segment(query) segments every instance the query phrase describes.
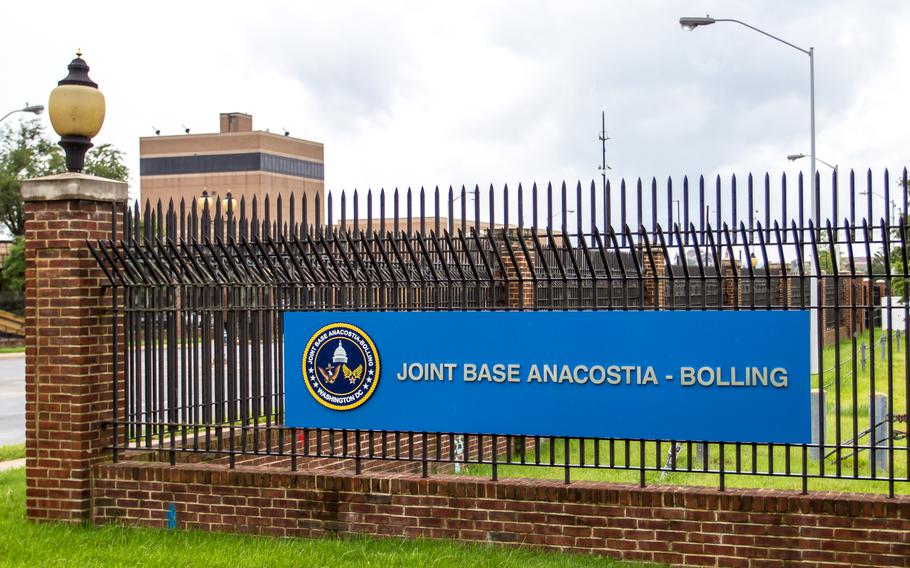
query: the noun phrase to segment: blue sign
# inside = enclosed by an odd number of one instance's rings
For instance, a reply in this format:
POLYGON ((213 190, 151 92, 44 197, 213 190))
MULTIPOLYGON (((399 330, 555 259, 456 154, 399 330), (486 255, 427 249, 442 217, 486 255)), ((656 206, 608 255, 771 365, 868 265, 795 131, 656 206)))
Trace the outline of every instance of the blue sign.
POLYGON ((809 443, 810 439, 809 311, 742 311, 558 312, 292 312, 284 314, 286 425, 296 427, 586 437, 603 437, 773 443, 809 443))

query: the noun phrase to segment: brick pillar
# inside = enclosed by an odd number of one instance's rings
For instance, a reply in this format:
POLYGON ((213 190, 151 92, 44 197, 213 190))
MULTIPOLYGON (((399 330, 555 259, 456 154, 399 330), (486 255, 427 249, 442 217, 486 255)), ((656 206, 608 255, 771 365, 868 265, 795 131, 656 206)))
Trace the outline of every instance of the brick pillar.
POLYGON ((830 323, 827 307, 833 305, 834 298, 828 298, 826 279, 819 278, 820 286, 818 301, 820 307, 818 311, 819 317, 819 325, 822 335, 822 345, 828 345, 832 342, 834 337, 833 330, 827 329, 830 323))
MULTIPOLYGON (((26 501, 28 518, 35 520, 83 521, 90 517, 90 466, 101 459, 103 447, 110 443, 110 428, 102 430, 102 422, 111 419, 112 351, 112 330, 110 322, 110 296, 100 289, 106 278, 87 248, 86 241, 111 238, 113 204, 121 211, 127 197, 127 183, 78 174, 67 174, 23 181, 21 187, 24 204, 25 231, 26 351, 26 501)), ((118 215, 117 228, 122 228, 122 215, 118 215)))
POLYGON ((651 262, 648 257, 648 248, 642 247, 639 251, 644 286, 645 302, 645 306, 657 309, 666 308, 667 283, 664 279, 667 275, 667 268, 663 249, 653 245, 650 250, 653 257, 654 269, 652 271, 651 262), (658 278, 657 284, 654 279, 655 271, 658 278))
POLYGON ((843 289, 842 318, 844 331, 841 337, 842 340, 851 337, 854 330, 854 327, 852 319, 852 312, 849 306, 852 306, 854 294, 853 278, 842 277, 843 289))
POLYGON ((721 263, 723 279, 723 298, 724 306, 732 306, 736 303, 741 301, 742 297, 742 288, 741 284, 743 275, 742 272, 742 267, 740 263, 733 259, 724 259, 721 263), (738 283, 733 277, 734 266, 740 278, 738 283))
MULTIPOLYGON (((521 307, 532 308, 535 304, 535 295, 534 282, 531 272, 532 270, 518 240, 520 238, 517 229, 513 229, 508 232, 510 245, 515 258, 514 263, 505 242, 500 243, 500 257, 505 267, 505 275, 508 280, 508 291, 507 306, 517 308, 521 307)), ((536 251, 529 249, 529 255, 531 262, 535 262, 536 256, 536 251)))
POLYGON ((783 274, 784 266, 780 263, 769 263, 768 269, 772 276, 771 288, 769 290, 770 303, 775 303, 775 305, 783 305, 786 299, 787 289, 785 282, 782 276, 783 274))
MULTIPOLYGON (((859 306, 862 302, 862 293, 863 287, 862 278, 858 277, 850 278, 850 300, 848 305, 853 306, 859 306)), ((856 333, 860 333, 865 329, 862 314, 862 309, 858 307, 850 307, 849 314, 851 336, 856 333)))

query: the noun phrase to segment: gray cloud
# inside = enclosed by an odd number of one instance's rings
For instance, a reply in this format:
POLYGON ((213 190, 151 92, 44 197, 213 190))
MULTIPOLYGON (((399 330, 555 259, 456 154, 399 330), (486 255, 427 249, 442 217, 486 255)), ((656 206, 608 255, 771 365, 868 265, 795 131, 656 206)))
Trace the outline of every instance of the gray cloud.
MULTIPOLYGON (((819 155, 842 164, 878 168, 901 165, 909 140, 905 94, 910 78, 904 78, 910 40, 902 26, 910 10, 904 2, 707 2, 655 0, 647 2, 511 2, 429 5, 401 2, 328 4, 315 2, 287 3, 224 4, 216 11, 185 6, 179 24, 172 17, 177 5, 164 3, 152 10, 124 5, 116 12, 93 6, 71 20, 47 18, 40 43, 26 26, 11 28, 0 40, 0 57, 17 87, 0 92, 0 105, 11 108, 50 90, 77 45, 85 48, 96 79, 108 95, 110 114, 100 138, 126 149, 137 168, 137 136, 149 133, 152 123, 174 133, 183 121, 198 131, 215 129, 218 111, 240 109, 254 114, 257 127, 284 128, 326 143, 328 185, 332 188, 509 183, 595 177, 600 158, 597 137, 601 109, 606 109, 611 140, 608 151, 615 178, 729 172, 795 169, 783 156, 808 149, 808 63, 803 55, 741 27, 726 23, 689 33, 679 30, 678 16, 708 14, 741 18, 798 44, 817 47, 819 155), (91 44, 72 32, 82 27, 91 44)), ((27 12, 13 6, 9 18, 27 18, 27 12)))

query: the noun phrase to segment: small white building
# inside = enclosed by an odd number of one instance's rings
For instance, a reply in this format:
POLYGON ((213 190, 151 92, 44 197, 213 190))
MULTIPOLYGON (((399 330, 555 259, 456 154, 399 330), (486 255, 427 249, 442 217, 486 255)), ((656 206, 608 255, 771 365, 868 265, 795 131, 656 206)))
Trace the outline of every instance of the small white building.
POLYGON ((905 330, 907 307, 905 301, 899 296, 882 297, 882 329, 887 330, 893 328, 895 331, 900 330, 905 330))

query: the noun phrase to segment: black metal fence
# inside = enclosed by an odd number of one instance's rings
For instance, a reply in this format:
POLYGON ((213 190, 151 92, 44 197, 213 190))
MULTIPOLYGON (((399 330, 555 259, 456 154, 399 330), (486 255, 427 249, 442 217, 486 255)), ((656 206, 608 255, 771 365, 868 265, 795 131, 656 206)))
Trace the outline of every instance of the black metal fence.
MULTIPOLYGON (((644 187, 576 186, 430 191, 330 195, 323 204, 319 195, 246 201, 231 198, 129 207, 114 239, 88 244, 110 282, 114 327, 113 452, 115 460, 125 451, 142 455, 224 460, 229 468, 244 460, 297 469, 299 460, 349 459, 359 471, 375 460, 418 463, 425 475, 433 465, 471 468, 497 477, 506 465, 556 467, 568 483, 573 468, 636 471, 642 484, 652 477, 681 473, 717 475, 721 490, 730 474, 801 478, 804 491, 810 478, 884 481, 893 495, 896 483, 910 480, 905 424, 908 401, 910 316, 906 302, 881 311, 880 298, 903 297, 907 278, 907 170, 897 184, 887 176, 874 192, 870 171, 865 192, 858 191, 852 172, 847 189, 838 191, 836 176, 823 194, 830 203, 814 212, 819 224, 807 219, 802 177, 789 193, 786 176, 772 189, 768 175, 757 190, 750 174, 745 193, 717 178, 713 201, 703 179, 675 195, 672 180, 659 193, 656 180, 644 187), (284 427, 283 312, 295 310, 725 310, 812 309, 831 325, 818 326, 819 375, 813 377, 816 443, 805 445, 727 443, 711 440, 582 439, 525 437, 522 433, 326 431, 284 427), (845 198, 848 214, 839 217, 845 198)), ((653 330, 656 347, 664 340, 660 329, 653 330)))

